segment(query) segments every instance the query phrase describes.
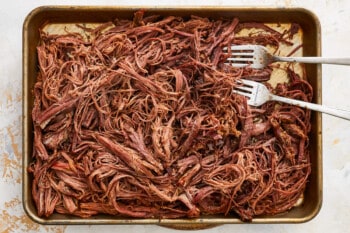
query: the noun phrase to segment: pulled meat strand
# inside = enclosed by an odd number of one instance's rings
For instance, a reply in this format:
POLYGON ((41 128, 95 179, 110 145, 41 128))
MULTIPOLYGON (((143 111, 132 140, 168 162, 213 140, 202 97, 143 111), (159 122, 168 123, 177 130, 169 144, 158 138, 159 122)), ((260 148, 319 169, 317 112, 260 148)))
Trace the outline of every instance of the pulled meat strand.
MULTIPOLYGON (((39 216, 49 217, 54 212, 74 215, 85 218, 101 213, 139 218, 163 218, 194 217, 213 214, 237 214, 242 220, 249 221, 255 216, 281 213, 293 207, 304 191, 310 171, 308 144, 308 134, 310 130, 310 112, 299 107, 270 102, 257 109, 248 106, 245 98, 231 93, 239 78, 250 78, 262 82, 269 81, 272 69, 255 70, 248 68, 235 68, 225 63, 228 55, 222 48, 230 45, 251 43, 267 45, 277 48, 282 43, 288 44, 298 28, 294 23, 291 29, 281 33, 261 23, 240 23, 237 18, 229 20, 212 20, 195 16, 188 19, 172 16, 166 17, 152 16, 144 17, 144 11, 138 11, 132 20, 117 19, 92 29, 77 25, 88 37, 75 33, 51 35, 41 30, 41 44, 37 47, 39 70, 33 93, 35 98, 32 114, 34 129, 33 159, 28 169, 33 176, 32 194, 39 216), (241 30, 254 28, 257 32, 246 37, 236 36, 241 30)), ((289 67, 287 71, 290 83, 279 83, 276 88, 269 87, 275 94, 310 101, 312 97, 312 87, 289 67)))

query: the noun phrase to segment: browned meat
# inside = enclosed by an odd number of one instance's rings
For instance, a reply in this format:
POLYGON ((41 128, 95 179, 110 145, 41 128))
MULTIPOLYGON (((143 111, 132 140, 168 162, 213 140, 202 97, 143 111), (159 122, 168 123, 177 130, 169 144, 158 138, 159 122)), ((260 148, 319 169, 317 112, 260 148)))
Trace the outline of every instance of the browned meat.
MULTIPOLYGON (((225 63, 227 56, 222 50, 226 45, 235 44, 254 43, 277 47, 282 43, 289 44, 299 25, 293 25, 290 30, 280 33, 261 23, 240 23, 238 19, 213 20, 194 16, 188 19, 173 16, 165 17, 152 16, 144 17, 144 11, 136 12, 133 20, 116 19, 93 29, 78 25, 88 37, 75 33, 60 35, 50 35, 41 31, 41 43, 37 49, 40 68, 33 93, 35 97, 32 115, 34 127, 33 160, 28 170, 33 176, 33 196, 39 216, 50 216, 53 212, 76 215, 84 218, 101 213, 141 218, 159 218, 196 217, 209 214, 236 214, 247 221, 258 215, 280 213, 292 208, 304 190, 310 171, 309 151, 307 147, 310 128, 310 112, 294 106, 283 105, 270 102, 259 108, 252 108, 248 106, 244 97, 232 94, 237 79, 244 77, 264 82, 269 79, 272 69, 254 70, 248 68, 235 68, 225 63), (258 32, 246 37, 236 35, 240 30, 255 28, 258 32)), ((313 88, 292 70, 288 68, 290 83, 278 85, 273 91, 280 95, 311 101, 313 88)))

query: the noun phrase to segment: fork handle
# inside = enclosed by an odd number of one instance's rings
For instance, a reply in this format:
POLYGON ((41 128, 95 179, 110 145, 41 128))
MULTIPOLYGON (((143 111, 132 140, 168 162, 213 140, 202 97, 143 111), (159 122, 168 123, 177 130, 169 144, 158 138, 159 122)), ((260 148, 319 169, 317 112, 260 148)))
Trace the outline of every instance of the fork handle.
POLYGON ((273 61, 291 62, 308 63, 316 63, 331 64, 346 65, 350 65, 350 58, 334 58, 316 57, 285 57, 273 56, 273 61))
POLYGON ((347 120, 350 120, 350 111, 329 107, 322 105, 311 103, 293 99, 288 98, 270 94, 270 100, 278 101, 289 104, 294 105, 308 109, 320 112, 347 120))

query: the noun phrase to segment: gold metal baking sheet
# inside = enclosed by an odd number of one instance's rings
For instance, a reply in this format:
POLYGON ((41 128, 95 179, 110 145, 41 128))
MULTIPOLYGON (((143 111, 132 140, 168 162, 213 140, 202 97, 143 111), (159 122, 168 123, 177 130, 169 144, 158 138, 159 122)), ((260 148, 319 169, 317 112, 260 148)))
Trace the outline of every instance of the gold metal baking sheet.
MULTIPOLYGON (((27 173, 27 167, 32 158, 33 134, 31 111, 33 104, 32 88, 35 82, 38 70, 36 47, 39 42, 39 30, 43 25, 58 24, 89 23, 100 23, 112 20, 116 18, 132 18, 135 11, 145 9, 148 14, 187 16, 194 15, 213 18, 230 17, 238 17, 241 22, 259 22, 276 24, 291 23, 297 23, 301 26, 302 32, 303 56, 321 56, 321 39, 320 24, 316 16, 308 10, 296 8, 226 7, 151 7, 75 6, 42 6, 29 13, 23 24, 23 142, 23 201, 24 209, 30 218, 39 224, 156 224, 181 229, 195 229, 211 227, 221 224, 243 223, 240 219, 231 215, 204 216, 193 219, 148 219, 122 218, 118 216, 100 215, 86 219, 59 214, 54 214, 48 218, 38 217, 35 206, 32 199, 31 188, 32 177, 27 173)), ((322 130, 321 113, 312 112, 312 130, 310 136, 310 143, 312 170, 306 190, 301 203, 286 213, 273 216, 265 216, 255 217, 251 223, 300 223, 308 221, 317 215, 321 207, 322 199, 322 130)), ((306 74, 314 90, 314 103, 321 103, 321 65, 306 64, 306 74)))

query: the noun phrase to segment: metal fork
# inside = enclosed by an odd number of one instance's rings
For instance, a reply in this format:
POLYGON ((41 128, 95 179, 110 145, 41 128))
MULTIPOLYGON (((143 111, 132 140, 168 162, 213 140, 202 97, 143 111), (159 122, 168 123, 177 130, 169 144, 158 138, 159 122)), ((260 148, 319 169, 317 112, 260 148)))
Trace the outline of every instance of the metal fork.
MULTIPOLYGON (((248 65, 252 68, 256 69, 260 69, 265 67, 269 64, 276 61, 289 62, 312 63, 336 64, 341 65, 350 65, 350 58, 335 58, 313 57, 282 57, 270 54, 264 46, 256 45, 231 45, 231 56, 226 60, 231 61, 232 66, 237 67, 243 67, 248 65)), ((224 48, 224 52, 227 52, 227 48, 228 47, 224 48)))
POLYGON ((248 97, 248 104, 252 106, 260 106, 268 101, 277 101, 289 104, 294 105, 308 109, 317 111, 321 112, 348 120, 350 120, 350 111, 338 109, 316 104, 288 98, 275 95, 270 93, 266 86, 260 83, 254 81, 242 79, 237 81, 239 85, 233 91, 234 93, 242 95, 248 97))

